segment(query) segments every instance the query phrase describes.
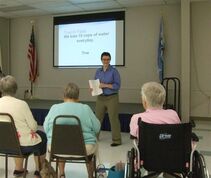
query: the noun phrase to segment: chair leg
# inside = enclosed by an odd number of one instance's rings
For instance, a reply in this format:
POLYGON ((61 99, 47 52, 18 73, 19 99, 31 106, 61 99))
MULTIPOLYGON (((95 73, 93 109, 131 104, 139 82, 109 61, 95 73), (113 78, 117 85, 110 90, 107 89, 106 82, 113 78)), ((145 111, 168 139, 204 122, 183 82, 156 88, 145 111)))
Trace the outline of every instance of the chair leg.
POLYGON ((29 156, 25 157, 24 169, 24 173, 23 178, 26 178, 27 170, 28 161, 28 157, 29 156))
POLYGON ((38 156, 38 163, 39 171, 41 171, 42 167, 41 160, 40 156, 38 156))
POLYGON ((97 177, 96 174, 96 163, 95 156, 94 156, 90 159, 92 160, 88 160, 87 158, 86 168, 87 167, 88 176, 89 178, 93 178, 93 174, 95 178, 97 177))
POLYGON ((5 158, 5 178, 8 178, 8 155, 6 153, 5 158))
POLYGON ((57 158, 56 160, 56 177, 58 178, 58 164, 59 160, 57 158))
POLYGON ((92 173, 90 163, 92 163, 92 161, 87 161, 89 162, 86 162, 87 171, 88 175, 88 178, 93 178, 93 175, 91 175, 91 171, 92 173))
POLYGON ((94 172, 95 178, 97 178, 97 171, 96 168, 97 170, 96 166, 97 168, 96 163, 96 156, 95 154, 93 159, 94 163, 94 172))

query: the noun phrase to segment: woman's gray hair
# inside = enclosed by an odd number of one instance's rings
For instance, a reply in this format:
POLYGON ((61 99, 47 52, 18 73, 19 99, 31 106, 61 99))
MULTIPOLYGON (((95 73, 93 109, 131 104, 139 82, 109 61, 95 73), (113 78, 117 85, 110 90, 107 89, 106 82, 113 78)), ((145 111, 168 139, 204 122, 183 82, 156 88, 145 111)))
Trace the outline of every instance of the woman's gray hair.
POLYGON ((2 96, 14 96, 16 93, 18 87, 17 86, 17 85, 16 81, 14 77, 10 75, 8 75, 6 76, 2 78, 1 77, 0 84, 0 91, 2 92, 2 96))
POLYGON ((64 90, 64 98, 74 99, 78 99, 79 97, 79 89, 77 85, 73 83, 68 83, 64 90))
POLYGON ((159 83, 155 82, 148 82, 143 85, 141 90, 142 100, 145 100, 147 103, 149 107, 154 108, 162 108, 165 100, 166 94, 165 88, 159 83))

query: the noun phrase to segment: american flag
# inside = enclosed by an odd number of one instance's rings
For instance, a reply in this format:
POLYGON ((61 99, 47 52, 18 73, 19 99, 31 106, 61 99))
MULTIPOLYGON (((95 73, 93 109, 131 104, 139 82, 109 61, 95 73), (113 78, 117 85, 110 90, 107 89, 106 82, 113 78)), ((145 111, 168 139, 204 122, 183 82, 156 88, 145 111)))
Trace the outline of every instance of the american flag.
POLYGON ((158 54, 157 59, 158 69, 159 79, 161 83, 164 77, 164 54, 165 46, 164 33, 163 29, 164 31, 163 27, 164 29, 163 22, 163 18, 162 16, 160 23, 159 41, 158 46, 158 54))
POLYGON ((29 80, 33 83, 34 83, 38 75, 38 61, 36 53, 35 43, 34 28, 32 25, 32 30, 30 38, 30 42, 29 43, 27 56, 30 62, 29 76, 29 80))

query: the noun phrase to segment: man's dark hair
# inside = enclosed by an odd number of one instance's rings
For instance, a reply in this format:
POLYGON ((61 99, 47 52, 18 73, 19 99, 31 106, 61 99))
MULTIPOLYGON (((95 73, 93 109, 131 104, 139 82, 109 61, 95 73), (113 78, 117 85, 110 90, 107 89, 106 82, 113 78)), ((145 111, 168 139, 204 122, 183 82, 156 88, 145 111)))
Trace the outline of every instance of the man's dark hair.
POLYGON ((101 61, 104 55, 105 56, 109 56, 110 60, 111 58, 111 56, 109 52, 103 52, 101 55, 101 61))

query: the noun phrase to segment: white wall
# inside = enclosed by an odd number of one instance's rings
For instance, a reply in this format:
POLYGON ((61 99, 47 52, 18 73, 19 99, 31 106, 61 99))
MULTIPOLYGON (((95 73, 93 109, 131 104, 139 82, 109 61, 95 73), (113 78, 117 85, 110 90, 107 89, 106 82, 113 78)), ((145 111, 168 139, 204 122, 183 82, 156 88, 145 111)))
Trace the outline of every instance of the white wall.
MULTIPOLYGON (((127 8, 126 13, 126 66, 118 68, 122 78, 122 87, 120 93, 120 102, 139 103, 139 91, 142 84, 147 81, 152 80, 158 80, 156 65, 156 61, 158 38, 160 18, 162 14, 164 18, 164 25, 166 43, 165 60, 166 76, 175 76, 180 77, 181 51, 181 34, 180 5, 172 5, 168 6, 146 6, 134 8, 127 8)), ((53 29, 51 16, 41 16, 43 17, 20 18, 11 20, 10 34, 11 44, 11 58, 8 62, 8 54, 9 46, 8 39, 9 31, 8 33, 9 24, 7 19, 0 19, 0 43, 3 44, 3 64, 8 71, 10 61, 11 69, 11 74, 16 77, 19 85, 18 97, 23 98, 24 90, 30 88, 30 84, 28 80, 28 68, 29 63, 26 56, 31 29, 30 20, 36 20, 36 35, 39 60, 39 70, 40 76, 35 85, 35 96, 41 99, 61 99, 62 95, 62 88, 68 81, 76 82, 81 89, 81 100, 94 102, 95 98, 91 97, 88 91, 88 84, 87 80, 93 77, 96 69, 59 69, 53 68, 53 29)), ((211 64, 210 58, 211 54, 210 46, 211 42, 211 24, 209 19, 211 19, 211 2, 191 2, 191 81, 191 101, 190 116, 211 117, 211 81, 210 83, 211 72, 210 68, 211 64)))
POLYGON ((3 73, 8 73, 9 71, 9 20, 4 18, 0 18, 0 43, 2 58, 2 63, 3 73))
MULTIPOLYGON (((173 5, 169 6, 148 6, 126 9, 126 59, 126 66, 118 68, 122 78, 122 87, 120 93, 120 102, 139 103, 139 91, 142 84, 147 81, 152 80, 158 80, 157 75, 156 61, 159 25, 161 14, 164 18, 166 46, 165 56, 166 64, 166 76, 175 76, 180 77, 180 48, 181 44, 180 37, 181 24, 180 17, 180 5, 173 5)), ((93 101, 96 99, 89 95, 87 80, 93 77, 96 69, 59 69, 53 68, 53 29, 51 16, 41 16, 43 17, 23 18, 15 19, 11 20, 11 73, 16 77, 19 84, 19 88, 18 97, 23 97, 23 93, 25 89, 30 88, 30 84, 28 80, 28 60, 26 56, 31 29, 30 20, 36 20, 36 31, 37 45, 39 57, 39 70, 40 76, 35 85, 35 96, 42 99, 60 99, 62 96, 62 88, 68 81, 76 82, 81 89, 81 100, 93 101)), ((211 72, 210 68, 211 64, 210 58, 211 54, 210 46, 211 42, 211 24, 209 20, 211 17, 211 3, 207 2, 195 3, 191 3, 191 94, 191 116, 211 117, 211 106, 210 102, 211 90, 211 81, 210 83, 211 72)), ((4 35, 1 35, 1 43, 5 44, 4 41, 7 41, 4 35)), ((1 34, 8 34, 8 30, 4 30, 1 34)), ((7 66, 8 62, 4 59, 3 63, 7 66)))
MULTIPOLYGON (((144 82, 151 80, 158 80, 157 71, 157 50, 160 18, 163 14, 164 20, 164 25, 166 44, 167 44, 165 56, 166 56, 166 76, 175 76, 179 77, 180 73, 180 5, 171 5, 169 6, 148 6, 126 9, 126 40, 126 46, 125 59, 126 63, 125 67, 118 67, 122 81, 122 85, 120 93, 120 102, 139 103, 140 99, 140 95, 139 94, 141 86, 144 82)), ((37 47, 39 60, 39 73, 40 75, 35 85, 35 97, 45 99, 61 99, 63 86, 65 86, 67 82, 74 82, 78 84, 81 90, 80 99, 86 101, 94 101, 96 98, 91 97, 88 90, 88 79, 93 78, 96 69, 61 69, 53 68, 53 18, 50 16, 43 16, 41 17, 20 18, 11 20, 11 72, 17 79, 19 86, 18 97, 22 97, 25 89, 30 88, 30 84, 28 80, 28 68, 29 63, 26 56, 31 29, 30 21, 35 19, 37 47)))
POLYGON ((191 27, 192 31, 191 36, 191 116, 211 117, 211 104, 210 106, 211 98, 211 20, 210 22, 211 16, 211 2, 204 2, 200 3, 192 3, 191 10, 192 10, 191 15, 191 27))

